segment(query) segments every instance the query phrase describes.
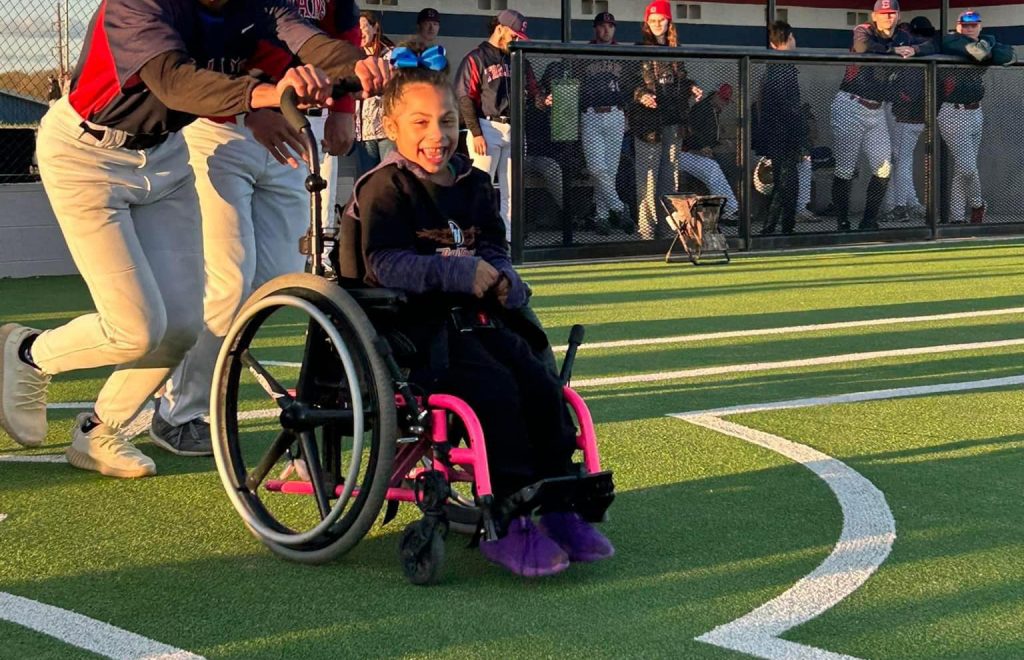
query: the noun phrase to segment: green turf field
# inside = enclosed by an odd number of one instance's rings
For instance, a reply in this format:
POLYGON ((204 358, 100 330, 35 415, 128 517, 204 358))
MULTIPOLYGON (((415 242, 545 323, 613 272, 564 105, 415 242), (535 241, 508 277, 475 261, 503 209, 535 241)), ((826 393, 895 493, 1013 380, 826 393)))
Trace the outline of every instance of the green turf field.
MULTIPOLYGON (((159 643, 209 658, 472 657, 663 657, 667 658, 806 657, 815 649, 864 658, 1024 658, 1024 359, 1024 241, 991 241, 736 257, 730 266, 696 266, 647 261, 525 268, 552 343, 563 344, 573 322, 586 324, 588 345, 579 352, 574 380, 594 414, 604 465, 615 472, 618 495, 604 530, 617 546, 617 557, 599 564, 574 566, 555 578, 531 581, 504 574, 452 534, 442 585, 422 589, 407 584, 397 563, 397 537, 415 511, 371 532, 349 555, 326 567, 299 566, 274 557, 246 531, 222 490, 212 460, 177 458, 140 439, 140 446, 157 461, 159 476, 139 481, 116 481, 54 463, 10 462, 10 457, 63 453, 75 409, 53 409, 48 442, 37 450, 23 450, 0 432, 0 657, 96 657, 74 646, 80 629, 43 635, 11 622, 29 599, 89 617, 159 643), (890 514, 896 537, 848 594, 827 585, 859 575, 854 569, 802 581, 821 564, 886 542, 884 536, 846 538, 858 525, 877 526, 890 514), (770 602, 781 603, 772 621, 795 621, 750 632, 746 654, 695 639, 770 602), (711 418, 817 455, 806 465, 759 444, 699 424, 711 418), (885 497, 880 511, 863 489, 848 500, 811 469, 830 472, 837 463, 885 497), (822 587, 838 601, 833 606, 811 597, 784 600, 793 585, 822 587), (804 399, 790 409, 763 404, 804 399), (711 410, 701 417, 669 416, 711 410)), ((87 291, 76 277, 0 281, 0 320, 51 327, 90 309, 87 291)), ((261 360, 300 360, 303 326, 284 318, 261 340, 261 360)), ((103 369, 55 377, 51 403, 94 400, 103 369)), ((245 428, 253 437, 274 432, 273 420, 253 420, 245 428)), ((270 405, 253 387, 244 403, 251 410, 270 405)), ((282 365, 275 373, 288 379, 296 370, 282 365)))

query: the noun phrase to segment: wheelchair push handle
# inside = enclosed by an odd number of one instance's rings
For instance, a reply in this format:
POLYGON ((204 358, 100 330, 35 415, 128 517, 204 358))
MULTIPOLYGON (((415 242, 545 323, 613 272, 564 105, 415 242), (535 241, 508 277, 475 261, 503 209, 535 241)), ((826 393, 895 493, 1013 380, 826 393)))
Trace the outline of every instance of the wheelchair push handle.
MULTIPOLYGON (((280 107, 282 114, 291 126, 301 132, 304 127, 308 127, 308 121, 303 111, 298 108, 298 98, 294 88, 289 86, 283 92, 280 101, 280 107)), ((331 96, 336 100, 344 95, 362 92, 362 84, 356 76, 342 79, 334 84, 331 96)))
POLYGON ((576 324, 571 327, 566 355, 563 361, 560 375, 560 379, 563 385, 568 385, 570 379, 575 358, 578 347, 583 343, 585 335, 585 327, 579 324, 576 324))

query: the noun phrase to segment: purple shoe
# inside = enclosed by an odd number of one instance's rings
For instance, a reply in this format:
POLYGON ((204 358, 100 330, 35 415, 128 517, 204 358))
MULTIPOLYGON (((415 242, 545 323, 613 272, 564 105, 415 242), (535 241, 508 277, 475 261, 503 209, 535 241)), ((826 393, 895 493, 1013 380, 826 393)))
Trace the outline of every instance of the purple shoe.
POLYGON ((569 559, 566 553, 553 541, 542 534, 529 517, 521 517, 512 521, 505 536, 495 541, 485 541, 480 544, 480 550, 487 560, 502 566, 515 574, 527 577, 537 577, 553 575, 565 570, 569 567, 569 559))
POLYGON ((556 542, 568 555, 570 560, 574 562, 593 562, 612 557, 615 553, 614 548, 608 539, 591 525, 582 519, 578 514, 571 512, 553 512, 545 514, 541 517, 541 524, 548 537, 556 542))

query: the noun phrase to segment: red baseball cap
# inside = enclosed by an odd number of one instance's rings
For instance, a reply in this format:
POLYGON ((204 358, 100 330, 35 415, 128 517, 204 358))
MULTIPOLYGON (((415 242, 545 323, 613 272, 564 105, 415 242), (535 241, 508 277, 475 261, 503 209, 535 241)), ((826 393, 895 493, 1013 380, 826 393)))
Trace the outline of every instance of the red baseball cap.
POLYGON ((658 14, 670 19, 672 17, 670 3, 666 0, 654 0, 647 5, 644 16, 645 23, 652 14, 658 14))

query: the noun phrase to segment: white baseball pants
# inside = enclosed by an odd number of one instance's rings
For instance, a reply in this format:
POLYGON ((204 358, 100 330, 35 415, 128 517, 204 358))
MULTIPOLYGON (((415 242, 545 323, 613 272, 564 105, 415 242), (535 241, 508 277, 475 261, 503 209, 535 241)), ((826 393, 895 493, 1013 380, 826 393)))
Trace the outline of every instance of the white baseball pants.
POLYGON ((79 126, 82 119, 64 97, 55 103, 41 122, 37 145, 38 161, 44 187, 77 268, 89 288, 96 310, 40 335, 32 347, 33 360, 48 374, 112 365, 117 365, 96 398, 95 413, 105 423, 118 429, 132 419, 195 342, 202 325, 203 259, 199 207, 185 144, 180 134, 173 134, 162 144, 144 151, 102 146, 79 126))
POLYGON ((507 241, 511 241, 511 128, 510 124, 480 118, 479 122, 487 147, 487 152, 481 156, 474 151, 472 134, 468 135, 468 147, 473 166, 488 173, 493 180, 496 172, 499 186, 499 212, 505 224, 507 241))
POLYGON ((599 221, 607 220, 611 211, 622 213, 626 207, 617 194, 616 179, 622 152, 622 143, 625 130, 625 117, 622 110, 614 109, 608 112, 598 113, 591 110, 581 114, 581 126, 582 148, 587 169, 594 183, 594 192, 596 209, 595 219, 599 221))
POLYGON ((728 215, 738 211, 738 203, 734 193, 719 164, 714 158, 706 157, 699 154, 683 150, 679 155, 679 164, 680 170, 698 179, 707 186, 711 195, 722 196, 727 199, 723 210, 723 215, 728 215))
POLYGON ((297 169, 278 163, 243 125, 228 123, 220 124, 202 118, 186 128, 184 134, 195 174, 201 212, 206 281, 203 297, 204 328, 198 340, 167 382, 160 412, 168 423, 179 425, 208 414, 213 369, 222 341, 238 309, 253 290, 275 276, 303 271, 306 257, 299 252, 298 243, 309 224, 309 197, 303 186, 308 170, 302 165, 297 169))
POLYGON ((941 134, 951 155, 952 165, 949 181, 949 221, 954 222, 962 221, 969 208, 976 208, 983 205, 978 167, 978 159, 983 130, 983 114, 981 108, 968 109, 948 103, 943 103, 938 114, 938 123, 941 134))
POLYGON ((831 123, 833 134, 833 148, 835 160, 835 177, 848 180, 852 179, 862 150, 866 153, 872 176, 887 178, 891 175, 891 143, 884 107, 870 108, 864 106, 852 95, 846 92, 839 92, 834 99, 831 108, 831 123))

